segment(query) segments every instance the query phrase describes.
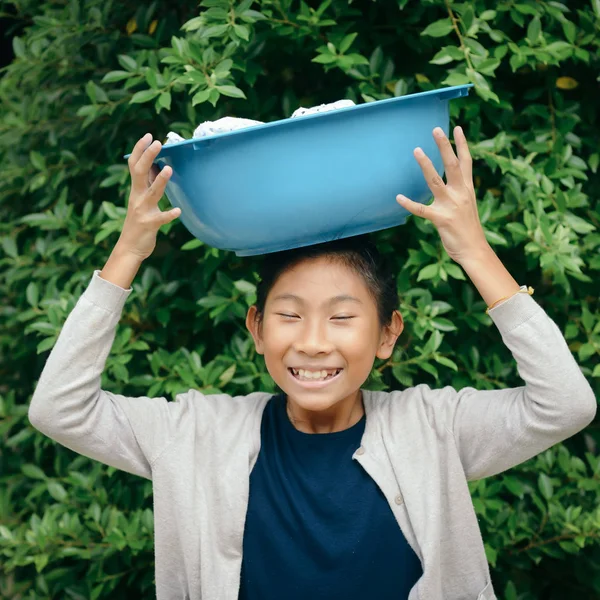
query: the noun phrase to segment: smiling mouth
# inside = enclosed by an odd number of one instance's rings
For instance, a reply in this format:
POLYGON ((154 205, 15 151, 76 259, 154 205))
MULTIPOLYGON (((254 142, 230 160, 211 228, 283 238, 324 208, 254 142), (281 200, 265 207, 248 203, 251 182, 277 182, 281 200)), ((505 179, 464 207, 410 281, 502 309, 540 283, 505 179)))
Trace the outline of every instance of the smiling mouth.
POLYGON ((338 376, 342 372, 343 368, 324 370, 311 372, 300 369, 288 368, 288 370, 296 380, 306 382, 322 382, 330 380, 338 376))

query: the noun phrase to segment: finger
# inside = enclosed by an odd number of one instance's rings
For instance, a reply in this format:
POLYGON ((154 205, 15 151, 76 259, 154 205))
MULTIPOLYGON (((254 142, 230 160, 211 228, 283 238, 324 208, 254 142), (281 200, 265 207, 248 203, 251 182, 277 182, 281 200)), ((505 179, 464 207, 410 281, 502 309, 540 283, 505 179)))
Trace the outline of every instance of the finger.
POLYGON ((144 151, 152 141, 152 136, 150 133, 146 133, 143 137, 138 140, 134 147, 128 160, 128 164, 131 172, 139 160, 142 155, 144 151))
POLYGON ((164 193, 166 185, 172 174, 172 170, 170 166, 165 166, 156 177, 153 183, 148 189, 146 196, 152 203, 154 205, 158 204, 164 193))
POLYGON ((460 168, 459 160, 455 154, 451 144, 441 127, 436 127, 433 131, 435 141, 438 146, 443 162, 447 181, 450 186, 459 186, 463 184, 463 174, 460 168))
POLYGON ((396 195, 396 201, 404 208, 409 212, 414 215, 427 219, 431 219, 432 213, 430 206, 419 203, 413 201, 401 194, 396 195))
POLYGON ((473 189, 472 166, 472 158, 468 147, 468 143, 462 127, 458 126, 454 130, 454 137, 457 148, 461 171, 462 171, 464 181, 473 189))
POLYGON ((177 207, 167 211, 161 212, 161 226, 169 223, 179 217, 181 213, 181 208, 177 207))
POLYGON ((435 197, 439 197, 445 194, 445 189, 446 187, 443 180, 437 172, 432 162, 426 155, 421 148, 417 147, 414 151, 414 155, 421 168, 428 186, 435 197))
POLYGON ((132 170, 132 180, 133 184, 140 192, 148 188, 149 174, 150 168, 154 160, 160 151, 162 147, 161 143, 156 139, 144 152, 132 170))

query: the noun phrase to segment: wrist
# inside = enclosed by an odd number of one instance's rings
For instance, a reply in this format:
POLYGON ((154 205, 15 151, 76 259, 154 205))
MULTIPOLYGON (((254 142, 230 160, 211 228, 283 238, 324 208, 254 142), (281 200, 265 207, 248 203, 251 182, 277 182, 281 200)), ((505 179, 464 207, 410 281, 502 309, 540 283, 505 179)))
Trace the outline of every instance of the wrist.
POLYGON ((461 257, 456 262, 466 271, 469 269, 476 268, 482 265, 488 264, 492 261, 499 260, 492 247, 487 242, 469 251, 465 256, 461 257))
POLYGON ((114 257, 132 264, 138 263, 140 267, 142 263, 148 256, 141 253, 124 242, 119 238, 111 253, 111 258, 114 254, 114 257))
POLYGON ((117 243, 104 267, 99 274, 100 277, 126 290, 130 288, 133 281, 144 259, 144 258, 124 246, 117 243))

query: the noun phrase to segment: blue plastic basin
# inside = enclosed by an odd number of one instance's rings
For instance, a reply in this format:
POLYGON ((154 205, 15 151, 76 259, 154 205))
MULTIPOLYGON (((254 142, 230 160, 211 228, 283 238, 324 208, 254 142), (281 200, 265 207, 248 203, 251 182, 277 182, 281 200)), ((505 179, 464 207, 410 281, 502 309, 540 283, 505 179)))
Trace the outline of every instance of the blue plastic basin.
POLYGON ((418 202, 426 202, 431 195, 420 168, 413 155, 414 148, 420 146, 431 159, 439 174, 443 176, 443 162, 431 132, 437 125, 449 134, 449 100, 468 94, 471 85, 462 85, 373 102, 327 112, 286 119, 208 137, 188 140, 164 146, 155 161, 161 169, 168 164, 174 171, 165 191, 170 203, 182 211, 180 219, 193 236, 214 247, 233 251, 239 256, 263 254, 384 229, 404 223, 408 214, 395 200, 398 192, 418 202))

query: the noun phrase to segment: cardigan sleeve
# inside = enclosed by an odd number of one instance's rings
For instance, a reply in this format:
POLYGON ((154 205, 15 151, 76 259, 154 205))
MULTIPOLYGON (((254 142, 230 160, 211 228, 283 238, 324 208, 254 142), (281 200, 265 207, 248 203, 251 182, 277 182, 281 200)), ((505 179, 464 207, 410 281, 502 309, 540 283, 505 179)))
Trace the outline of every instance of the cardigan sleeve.
POLYGON ((474 480, 494 475, 525 461, 582 430, 593 421, 597 410, 595 394, 581 371, 557 325, 530 295, 517 294, 490 310, 489 314, 500 332, 503 342, 511 352, 524 385, 516 388, 484 391, 468 387, 452 393, 446 420, 446 428, 453 435, 467 479, 474 480))
POLYGON ((164 398, 128 397, 101 390, 101 376, 115 337, 116 329, 124 304, 131 291, 123 289, 99 277, 99 272, 95 271, 91 281, 68 317, 48 358, 31 400, 28 413, 29 420, 36 429, 73 451, 128 472, 151 479, 153 463, 188 417, 189 405, 183 393, 175 402, 169 402, 164 398))

